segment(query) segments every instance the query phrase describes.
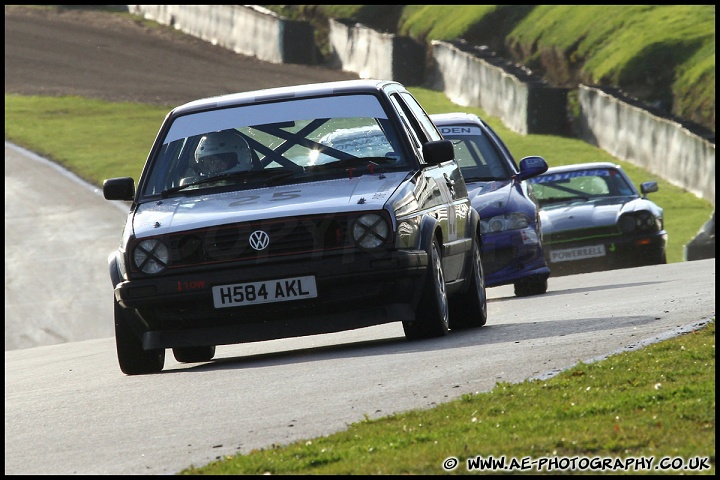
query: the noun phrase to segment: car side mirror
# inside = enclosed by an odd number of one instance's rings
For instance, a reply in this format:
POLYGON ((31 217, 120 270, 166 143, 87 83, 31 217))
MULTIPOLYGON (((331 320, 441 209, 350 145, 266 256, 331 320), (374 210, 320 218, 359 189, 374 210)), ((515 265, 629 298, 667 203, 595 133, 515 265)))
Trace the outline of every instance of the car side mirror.
POLYGON ((452 160, 455 158, 453 145, 451 141, 443 139, 442 140, 426 142, 422 147, 423 156, 426 162, 430 165, 437 165, 446 161, 452 160))
POLYGON ((526 179, 535 177, 547 171, 548 169, 548 165, 544 158, 537 156, 529 156, 522 159, 519 164, 519 171, 515 178, 518 182, 526 179))
POLYGON ((135 193, 134 179, 130 177, 121 177, 117 178, 107 179, 103 181, 103 194, 105 199, 110 200, 124 200, 126 201, 133 200, 135 193))
POLYGON ((656 181, 647 181, 649 182, 644 182, 640 184, 641 190, 642 195, 643 193, 643 198, 645 198, 649 192, 650 193, 657 192, 659 189, 658 185, 656 181))

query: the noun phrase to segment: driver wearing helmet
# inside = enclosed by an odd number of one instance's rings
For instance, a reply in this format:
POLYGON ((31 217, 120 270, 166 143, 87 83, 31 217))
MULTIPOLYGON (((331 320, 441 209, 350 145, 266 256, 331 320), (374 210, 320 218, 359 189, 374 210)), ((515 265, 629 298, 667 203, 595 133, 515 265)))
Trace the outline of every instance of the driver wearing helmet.
POLYGON ((205 134, 200 140, 195 151, 196 170, 203 176, 215 175, 226 172, 244 171, 253 170, 252 157, 249 145, 243 138, 226 130, 227 131, 212 132, 205 134))

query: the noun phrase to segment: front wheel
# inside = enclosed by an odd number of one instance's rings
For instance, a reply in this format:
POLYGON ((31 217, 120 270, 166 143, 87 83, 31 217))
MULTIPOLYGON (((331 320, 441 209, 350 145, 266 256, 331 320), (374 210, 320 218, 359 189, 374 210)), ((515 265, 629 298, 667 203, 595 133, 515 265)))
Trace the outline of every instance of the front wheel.
POLYGON ((472 265, 472 269, 469 281, 470 283, 468 290, 463 294, 452 297, 450 301, 450 329, 461 329, 481 327, 485 325, 487 320, 487 299, 484 280, 484 274, 481 259, 480 249, 477 241, 473 242, 472 265))
POLYGON ((653 253, 649 257, 648 265, 667 264, 667 261, 666 254, 665 250, 664 250, 653 253))
POLYGON ((548 284, 547 278, 535 278, 531 279, 527 279, 514 283, 514 292, 516 296, 521 297, 543 294, 547 292, 548 284))
POLYGON ((130 313, 125 311, 115 299, 114 307, 116 348, 119 365, 122 372, 128 375, 137 375, 155 373, 162 371, 165 359, 165 349, 160 349, 144 350, 141 339, 134 333, 131 327, 129 317, 130 313))
POLYGON ((416 339, 438 337, 446 335, 449 329, 449 314, 448 299, 445 287, 445 282, 439 245, 435 239, 431 248, 426 279, 421 300, 416 311, 414 321, 403 322, 403 327, 406 337, 410 339, 416 339))

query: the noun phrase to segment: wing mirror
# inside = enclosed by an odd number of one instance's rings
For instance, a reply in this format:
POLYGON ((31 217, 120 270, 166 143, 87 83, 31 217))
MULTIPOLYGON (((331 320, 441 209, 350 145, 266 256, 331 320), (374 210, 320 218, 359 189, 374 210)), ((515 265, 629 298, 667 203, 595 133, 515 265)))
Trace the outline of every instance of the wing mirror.
POLYGON ((526 179, 535 177, 547 171, 548 169, 548 165, 545 159, 539 156, 529 156, 522 159, 519 164, 520 172, 514 177, 518 182, 526 179))
POLYGON ((423 156, 426 162, 430 165, 437 165, 446 161, 452 160, 455 158, 453 145, 451 141, 443 139, 441 140, 426 142, 422 147, 423 156))
POLYGON ((103 194, 105 199, 110 200, 123 200, 128 201, 134 198, 135 191, 134 180, 130 177, 121 177, 117 178, 107 179, 103 181, 103 194))
POLYGON ((651 193, 656 192, 659 190, 658 183, 655 181, 648 181, 640 184, 641 190, 642 195, 643 193, 643 198, 646 198, 648 193, 651 193))

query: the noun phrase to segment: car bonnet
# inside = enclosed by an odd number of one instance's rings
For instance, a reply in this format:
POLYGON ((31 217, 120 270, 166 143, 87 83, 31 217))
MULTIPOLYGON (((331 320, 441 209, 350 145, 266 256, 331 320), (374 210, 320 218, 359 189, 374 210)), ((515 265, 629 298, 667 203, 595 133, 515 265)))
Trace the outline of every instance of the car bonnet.
POLYGON ((381 174, 366 174, 356 177, 220 193, 172 197, 139 205, 133 219, 134 234, 139 238, 231 223, 309 215, 381 209, 407 175, 407 172, 392 172, 381 174))
POLYGON ((607 226, 615 224, 621 211, 627 211, 623 207, 628 203, 613 199, 603 199, 591 201, 578 201, 572 204, 550 205, 544 206, 541 210, 543 232, 548 233, 583 228, 607 226))
POLYGON ((510 206, 512 190, 511 184, 513 180, 496 180, 498 181, 480 182, 471 182, 467 184, 468 194, 473 208, 477 211, 481 218, 488 218, 499 214, 507 210, 510 206))

